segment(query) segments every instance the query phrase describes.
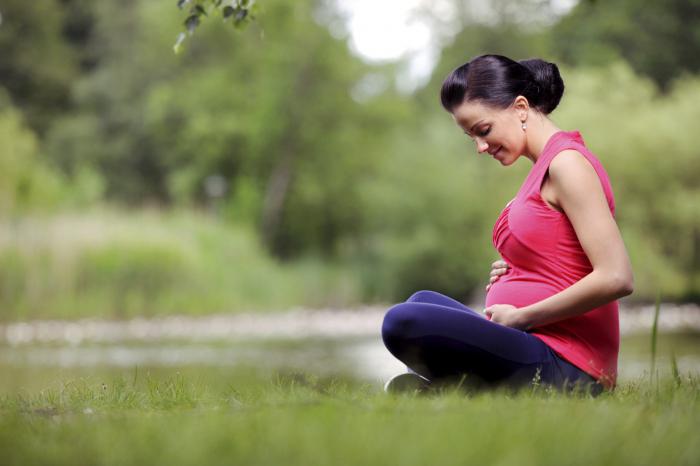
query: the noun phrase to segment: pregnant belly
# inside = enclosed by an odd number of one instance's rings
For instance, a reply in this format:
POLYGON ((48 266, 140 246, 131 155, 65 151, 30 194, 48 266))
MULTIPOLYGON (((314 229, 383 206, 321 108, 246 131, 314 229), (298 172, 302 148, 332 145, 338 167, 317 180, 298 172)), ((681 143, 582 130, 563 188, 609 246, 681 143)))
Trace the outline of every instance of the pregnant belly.
POLYGON ((531 277, 518 277, 507 274, 503 276, 491 286, 486 296, 485 305, 487 307, 496 304, 509 304, 518 307, 523 307, 542 300, 555 294, 559 291, 554 285, 531 277))

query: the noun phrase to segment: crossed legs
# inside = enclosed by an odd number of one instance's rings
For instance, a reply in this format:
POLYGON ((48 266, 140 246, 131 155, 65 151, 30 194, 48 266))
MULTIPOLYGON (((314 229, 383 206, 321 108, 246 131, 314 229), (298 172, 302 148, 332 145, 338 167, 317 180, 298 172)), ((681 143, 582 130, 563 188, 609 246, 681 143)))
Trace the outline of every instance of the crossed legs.
POLYGON ((481 385, 504 385, 514 387, 525 386, 538 376, 543 382, 561 386, 577 378, 591 383, 592 378, 560 358, 543 342, 531 334, 489 321, 484 316, 451 298, 432 291, 418 291, 405 302, 391 307, 385 316, 382 328, 382 337, 388 350, 411 369, 431 381, 463 379, 481 385))

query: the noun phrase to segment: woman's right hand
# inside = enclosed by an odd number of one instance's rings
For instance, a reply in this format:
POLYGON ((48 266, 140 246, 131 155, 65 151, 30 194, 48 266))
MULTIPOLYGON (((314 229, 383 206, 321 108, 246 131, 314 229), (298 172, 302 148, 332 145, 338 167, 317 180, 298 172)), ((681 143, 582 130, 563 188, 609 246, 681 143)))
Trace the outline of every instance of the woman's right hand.
POLYGON ((493 262, 491 266, 490 278, 489 283, 486 287, 486 291, 488 291, 492 285, 492 284, 496 282, 500 276, 506 273, 509 267, 505 261, 501 260, 496 260, 498 261, 493 262))

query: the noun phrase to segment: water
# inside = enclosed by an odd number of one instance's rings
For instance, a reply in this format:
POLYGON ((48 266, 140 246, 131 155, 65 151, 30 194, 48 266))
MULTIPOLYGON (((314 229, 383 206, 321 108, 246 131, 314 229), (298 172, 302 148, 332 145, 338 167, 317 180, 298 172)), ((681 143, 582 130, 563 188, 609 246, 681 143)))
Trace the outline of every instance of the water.
MULTIPOLYGON (((111 343, 37 343, 13 345, 5 343, 0 346, 0 393, 39 390, 53 383, 82 377, 105 378, 116 376, 130 376, 137 372, 155 374, 192 373, 209 380, 244 369, 270 374, 278 372, 301 372, 326 376, 345 376, 379 385, 388 377, 404 370, 404 366, 384 349, 380 337, 376 336, 347 336, 331 338, 305 338, 196 341, 122 341, 111 343)), ((681 373, 700 374, 700 332, 659 334, 656 366, 662 377, 670 374, 671 358, 675 357, 681 373)), ((643 334, 625 336, 622 341, 619 368, 619 381, 623 382, 644 376, 650 369, 650 336, 643 334)))
MULTIPOLYGON (((343 310, 295 310, 283 313, 227 314, 197 317, 175 316, 114 321, 88 319, 77 321, 41 321, 0 324, 0 393, 40 390, 50 384, 83 377, 103 379, 141 373, 168 375, 177 372, 190 374, 209 383, 233 379, 242 371, 254 372, 269 376, 277 373, 300 372, 321 376, 346 377, 380 386, 384 380, 404 370, 404 366, 383 348, 379 332, 386 307, 343 310)), ((670 373, 671 358, 675 357, 681 373, 700 374, 700 310, 697 306, 663 304, 660 316, 656 367, 662 377, 670 373)), ((620 382, 641 377, 650 370, 650 327, 653 320, 653 305, 620 312, 620 328, 623 335, 619 365, 620 382)))

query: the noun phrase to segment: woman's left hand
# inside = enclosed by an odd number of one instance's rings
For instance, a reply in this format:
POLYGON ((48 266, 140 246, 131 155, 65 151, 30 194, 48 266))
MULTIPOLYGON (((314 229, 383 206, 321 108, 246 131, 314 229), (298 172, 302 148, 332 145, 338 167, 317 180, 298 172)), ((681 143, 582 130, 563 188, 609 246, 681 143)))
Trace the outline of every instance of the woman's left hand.
POLYGON ((484 309, 484 313, 489 320, 496 323, 513 328, 521 330, 526 330, 529 328, 529 324, 526 320, 526 313, 514 306, 506 304, 496 304, 484 309))

